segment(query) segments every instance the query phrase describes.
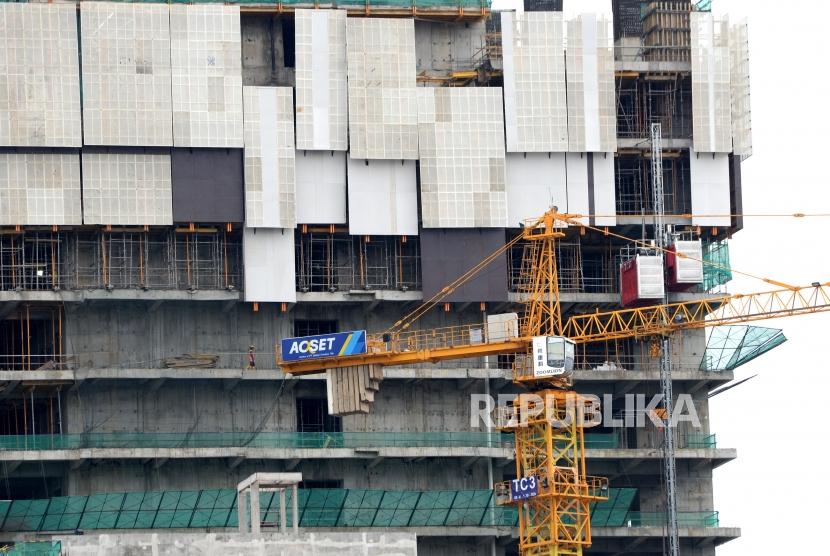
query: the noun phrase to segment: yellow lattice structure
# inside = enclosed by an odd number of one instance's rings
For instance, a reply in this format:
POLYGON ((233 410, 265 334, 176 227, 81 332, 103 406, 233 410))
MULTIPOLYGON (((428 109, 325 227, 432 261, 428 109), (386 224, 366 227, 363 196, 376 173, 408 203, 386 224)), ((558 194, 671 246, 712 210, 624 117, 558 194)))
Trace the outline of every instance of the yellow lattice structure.
POLYGON ((545 390, 532 394, 520 394, 512 407, 502 408, 497 417, 497 424, 501 430, 513 432, 515 436, 517 477, 534 477, 538 485, 538 495, 524 500, 510 501, 510 482, 497 484, 497 498, 503 503, 516 503, 519 510, 519 543, 522 554, 552 556, 581 555, 583 548, 591 545, 590 522, 590 502, 608 499, 608 482, 606 478, 590 477, 586 473, 582 419, 594 409, 588 400, 572 391, 545 390))

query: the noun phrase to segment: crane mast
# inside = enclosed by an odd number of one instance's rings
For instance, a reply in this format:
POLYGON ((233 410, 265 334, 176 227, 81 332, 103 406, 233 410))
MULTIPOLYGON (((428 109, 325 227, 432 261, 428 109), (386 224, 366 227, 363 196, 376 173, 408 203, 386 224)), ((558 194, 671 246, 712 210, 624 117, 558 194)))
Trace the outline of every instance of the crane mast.
MULTIPOLYGON (((659 359, 663 414, 666 424, 663 428, 663 484, 665 493, 666 520, 668 552, 669 556, 680 556, 676 492, 676 460, 674 430, 672 426, 672 404, 673 396, 672 381, 671 338, 667 333, 658 338, 660 345, 660 355, 659 359)), ((665 209, 664 200, 662 153, 662 132, 660 123, 652 123, 650 130, 652 153, 651 161, 654 214, 654 234, 656 247, 661 254, 667 246, 667 231, 664 220, 665 209)), ((666 292, 664 276, 664 285, 663 304, 668 304, 668 296, 666 292)))

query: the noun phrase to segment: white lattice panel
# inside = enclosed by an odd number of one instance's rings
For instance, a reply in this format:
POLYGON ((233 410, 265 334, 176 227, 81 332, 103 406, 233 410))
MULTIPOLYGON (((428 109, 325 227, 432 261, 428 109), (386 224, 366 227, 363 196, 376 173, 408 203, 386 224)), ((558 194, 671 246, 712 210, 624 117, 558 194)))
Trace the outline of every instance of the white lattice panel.
POLYGON ((172 225, 172 195, 170 154, 84 152, 82 156, 83 176, 83 224, 114 225, 172 225))
POLYGON ((246 302, 296 302, 294 243, 294 229, 247 228, 243 229, 243 258, 245 287, 244 294, 246 302))
POLYGON ((238 6, 208 5, 186 5, 172 4, 170 9, 171 59, 172 72, 173 134, 174 145, 180 147, 243 147, 243 124, 240 15, 238 6))
POLYGON ((345 224, 347 220, 346 156, 346 152, 330 151, 297 151, 296 156, 296 212, 298 224, 345 224))
POLYGON ((424 227, 505 227, 507 223, 507 199, 505 187, 505 155, 501 88, 420 88, 419 93, 419 130, 422 221, 424 227))
POLYGON ((81 147, 80 93, 76 9, 74 4, 0 3, 0 146, 81 147))
POLYGON ((566 59, 567 66, 568 150, 572 152, 616 152, 616 104, 614 78, 613 30, 611 20, 602 14, 584 13, 567 22, 566 59))
POLYGON ((731 62, 730 66, 731 84, 731 108, 733 152, 744 159, 752 155, 752 134, 750 92, 749 59, 748 27, 745 21, 730 27, 730 48, 731 62))
POLYGON ((107 2, 82 2, 81 7, 81 36, 83 59, 83 92, 84 144, 93 145, 172 146, 172 120, 169 13, 167 5, 155 4, 123 4, 107 2))
POLYGON ((694 11, 690 13, 691 21, 691 50, 693 125, 693 147, 696 152, 732 152, 732 136, 730 80, 730 61, 728 21, 715 21, 711 13, 694 11))
POLYGON ((244 136, 245 222, 248 227, 292 228, 296 225, 295 204, 295 160, 293 110, 293 90, 289 87, 244 87, 244 136))
POLYGON ((415 161, 391 160, 374 160, 370 161, 347 159, 349 231, 351 235, 418 235, 418 218, 416 165, 415 161))
POLYGON ((722 153, 697 153, 692 149, 690 158, 692 224, 700 226, 731 226, 731 207, 728 154, 722 153))
POLYGON ((346 55, 346 10, 295 10, 295 59, 297 148, 303 150, 348 150, 346 55))
POLYGON ((347 24, 348 96, 350 157, 360 159, 418 159, 418 99, 416 85, 416 67, 413 19, 349 18, 347 24))
POLYGON ((506 142, 508 152, 563 152, 568 150, 568 119, 566 99, 564 35, 562 12, 501 12, 506 142))
POLYGON ((81 225, 81 202, 80 161, 78 153, 0 153, 0 225, 81 225))

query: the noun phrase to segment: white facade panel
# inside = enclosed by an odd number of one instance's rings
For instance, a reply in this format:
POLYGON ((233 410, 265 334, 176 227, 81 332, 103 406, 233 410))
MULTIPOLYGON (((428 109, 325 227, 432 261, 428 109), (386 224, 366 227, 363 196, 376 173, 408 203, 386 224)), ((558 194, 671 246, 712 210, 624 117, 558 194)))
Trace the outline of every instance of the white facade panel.
POLYGON ((748 27, 745 21, 730 27, 730 42, 729 46, 731 59, 730 68, 731 94, 732 141, 734 154, 740 156, 744 159, 752 155, 752 135, 750 93, 748 27))
POLYGON ((694 284, 701 283, 704 281, 702 244, 700 240, 692 241, 676 241, 673 246, 676 252, 681 255, 685 255, 685 257, 678 256, 676 259, 676 278, 678 283, 685 284, 694 284))
POLYGON ((348 187, 349 231, 351 235, 418 235, 418 218, 416 168, 414 161, 394 160, 376 160, 368 161, 348 159, 347 164, 348 187))
POLYGON ((539 217, 550 207, 557 207, 560 212, 565 212, 568 204, 567 191, 567 173, 564 153, 529 153, 525 155, 521 153, 507 153, 506 158, 506 184, 508 211, 507 227, 518 227, 523 220, 539 217))
POLYGON ((294 243, 294 229, 247 228, 243 229, 243 257, 245 289, 243 298, 248 302, 296 302, 294 243))
POLYGON ((244 107, 244 142, 245 220, 248 227, 293 228, 296 224, 295 201, 295 158, 293 112, 293 90, 289 87, 243 87, 244 107))
MULTIPOLYGON (((567 153, 566 158, 567 180, 567 187, 568 201, 566 209, 568 213, 586 215, 590 214, 590 201, 588 177, 588 156, 584 153, 567 153)), ((585 224, 589 224, 589 217, 579 218, 579 222, 585 224)))
POLYGON ((297 148, 303 150, 348 150, 347 100, 346 25, 346 10, 295 10, 295 59, 297 148))
POLYGON ((173 135, 174 147, 210 147, 239 148, 243 146, 243 124, 240 15, 238 6, 172 4, 170 9, 171 61, 172 77, 173 135))
POLYGON ((418 159, 418 101, 416 83, 416 66, 414 32, 414 23, 413 19, 349 18, 347 23, 348 104, 350 157, 358 159, 418 159))
POLYGON ((729 32, 727 21, 715 21, 711 13, 694 11, 690 13, 693 123, 693 149, 698 152, 712 152, 727 153, 732 151, 732 129, 731 114, 729 32))
POLYGON ((106 153, 84 152, 82 156, 83 182, 83 224, 110 225, 173 225, 172 204, 171 161, 169 154, 123 153, 106 153))
POLYGON ((728 155, 720 153, 696 153, 691 151, 690 160, 692 224, 703 226, 731 226, 731 205, 728 160, 728 155))
POLYGON ((77 153, 64 154, 50 153, 0 153, 0 225, 78 225, 82 224, 81 213, 80 157, 77 153))
POLYGON ((345 224, 347 220, 346 152, 297 151, 296 156, 296 224, 345 224))
POLYGON ((561 12, 501 12, 506 143, 508 152, 563 152, 568 150, 568 119, 566 98, 564 30, 561 12))
POLYGON ((419 129, 422 224, 427 228, 507 227, 507 197, 505 187, 505 155, 503 123, 502 92, 500 88, 419 88, 419 129))
POLYGON ((613 226, 617 225, 616 214, 616 192, 614 170, 614 153, 593 153, 593 192, 594 208, 592 212, 596 215, 593 219, 593 224, 597 226, 613 226))
POLYGON ((567 22, 566 56, 567 72, 568 152, 616 152, 616 102, 614 76, 613 30, 611 18, 601 13, 583 13, 567 22))
POLYGON ((81 147, 80 91, 76 8, 74 4, 2 3, 0 7, 0 146, 12 146, 81 147))
POLYGON ((172 122, 169 7, 161 4, 123 4, 108 2, 82 2, 81 7, 81 35, 83 59, 83 91, 84 145, 172 146, 173 142, 172 122))

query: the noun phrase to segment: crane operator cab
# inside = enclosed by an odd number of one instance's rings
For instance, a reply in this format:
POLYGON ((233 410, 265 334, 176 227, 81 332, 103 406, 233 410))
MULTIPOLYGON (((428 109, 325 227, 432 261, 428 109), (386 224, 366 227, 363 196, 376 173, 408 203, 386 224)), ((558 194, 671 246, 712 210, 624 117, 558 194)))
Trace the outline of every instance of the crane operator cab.
POLYGON ((533 371, 534 377, 558 377, 565 378, 571 376, 574 367, 575 353, 575 343, 567 338, 559 336, 540 336, 532 338, 533 362, 533 371))

